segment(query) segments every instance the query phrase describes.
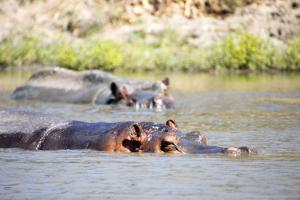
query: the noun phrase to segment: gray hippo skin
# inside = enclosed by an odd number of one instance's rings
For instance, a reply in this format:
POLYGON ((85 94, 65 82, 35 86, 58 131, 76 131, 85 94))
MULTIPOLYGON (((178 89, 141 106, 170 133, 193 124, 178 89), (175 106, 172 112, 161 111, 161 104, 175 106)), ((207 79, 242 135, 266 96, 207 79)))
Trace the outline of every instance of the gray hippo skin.
POLYGON ((107 104, 122 104, 139 108, 154 108, 163 109, 173 107, 173 100, 168 93, 169 80, 167 78, 162 81, 152 82, 148 81, 130 80, 113 76, 112 74, 97 70, 91 70, 80 72, 60 68, 56 67, 56 68, 42 70, 32 75, 28 81, 23 85, 19 87, 12 93, 11 98, 19 100, 35 100, 53 102, 80 103, 107 104))
POLYGON ((70 121, 54 116, 39 113, 4 111, 0 111, 0 148, 21 148, 31 150, 47 150, 70 149, 93 149, 102 151, 121 152, 126 152, 135 151, 135 145, 140 145, 142 136, 139 125, 133 122, 115 123, 89 123, 77 121, 70 121))
POLYGON ((205 134, 197 131, 186 133, 181 132, 173 120, 169 120, 164 124, 158 124, 150 122, 125 122, 107 123, 105 122, 91 123, 76 121, 68 121, 58 117, 37 113, 6 111, 0 111, 0 148, 20 148, 32 150, 47 150, 70 149, 92 149, 101 151, 118 152, 140 152, 163 153, 175 153, 224 154, 229 154, 236 155, 253 153, 254 151, 247 147, 232 147, 226 148, 207 145, 207 138, 205 134))

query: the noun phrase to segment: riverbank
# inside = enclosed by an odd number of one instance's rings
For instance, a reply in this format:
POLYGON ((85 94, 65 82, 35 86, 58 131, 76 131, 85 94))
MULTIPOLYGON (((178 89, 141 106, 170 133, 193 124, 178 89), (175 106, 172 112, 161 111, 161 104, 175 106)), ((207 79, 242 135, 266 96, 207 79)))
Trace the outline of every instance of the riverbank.
POLYGON ((4 27, 0 32, 0 68, 3 69, 7 66, 17 66, 37 64, 42 65, 55 65, 76 70, 99 69, 110 71, 217 71, 223 70, 236 71, 300 71, 300 5, 298 1, 291 0, 232 1, 205 0, 179 1, 167 1, 161 4, 150 1, 129 1, 123 4, 117 2, 93 1, 71 3, 56 1, 24 1, 20 2, 12 0, 9 5, 6 1, 1 3, 0 21, 4 27))

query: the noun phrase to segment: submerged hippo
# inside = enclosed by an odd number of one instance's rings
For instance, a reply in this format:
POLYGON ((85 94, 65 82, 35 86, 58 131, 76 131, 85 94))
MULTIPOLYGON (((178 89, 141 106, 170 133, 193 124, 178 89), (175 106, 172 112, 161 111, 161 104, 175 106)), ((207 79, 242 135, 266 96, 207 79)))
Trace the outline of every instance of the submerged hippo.
POLYGON ((122 78, 116 77, 109 73, 98 70, 92 70, 81 72, 77 72, 56 67, 58 68, 46 69, 33 74, 25 84, 19 87, 12 93, 11 98, 19 100, 34 100, 54 102, 81 103, 108 104, 123 104, 129 106, 133 106, 137 108, 154 108, 161 109, 173 107, 173 99, 168 93, 169 83, 169 79, 167 78, 162 81, 153 82, 147 81, 129 80, 122 78))
POLYGON ((54 116, 39 113, 21 112, 0 111, 0 148, 10 148, 14 147, 32 150, 47 150, 70 149, 92 149, 101 151, 122 152, 130 152, 135 151, 140 145, 144 136, 141 131, 140 125, 134 122, 114 123, 89 123, 77 121, 70 121, 54 116))
POLYGON ((0 148, 20 148, 32 150, 47 150, 70 149, 92 149, 101 151, 118 152, 141 152, 164 153, 203 153, 208 154, 212 153, 229 154, 249 154, 254 151, 247 147, 231 147, 227 148, 207 145, 207 136, 199 132, 184 133, 178 130, 177 126, 173 120, 169 120, 164 124, 158 124, 150 122, 125 122, 107 123, 105 122, 91 123, 76 121, 69 121, 53 116, 43 114, 23 112, 0 111, 0 148))

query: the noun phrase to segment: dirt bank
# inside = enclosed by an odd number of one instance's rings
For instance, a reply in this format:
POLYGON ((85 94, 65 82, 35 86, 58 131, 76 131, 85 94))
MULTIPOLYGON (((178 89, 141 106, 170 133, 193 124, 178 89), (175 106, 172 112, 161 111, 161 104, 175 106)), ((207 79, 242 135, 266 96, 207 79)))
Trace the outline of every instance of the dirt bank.
POLYGON ((167 28, 186 38, 193 44, 201 47, 210 45, 221 40, 225 36, 237 30, 241 29, 251 33, 256 34, 265 38, 269 38, 277 44, 283 44, 292 39, 300 35, 300 0, 249 0, 241 1, 227 0, 223 1, 219 0, 136 0, 123 1, 69 0, 64 1, 54 0, 39 1, 13 0, 0 1, 0 22, 2 26, 0 33, 0 41, 13 34, 25 33, 43 36, 49 40, 58 36, 68 39, 74 39, 78 40, 87 39, 109 39, 125 42, 131 39, 132 33, 139 32, 146 35, 146 39, 150 39, 158 35, 167 28))

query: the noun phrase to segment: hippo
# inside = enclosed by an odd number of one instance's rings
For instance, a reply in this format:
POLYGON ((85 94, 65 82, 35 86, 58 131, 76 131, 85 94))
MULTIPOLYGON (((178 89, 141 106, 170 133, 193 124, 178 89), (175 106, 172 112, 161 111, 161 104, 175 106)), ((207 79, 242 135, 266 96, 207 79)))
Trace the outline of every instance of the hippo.
POLYGON ((101 151, 118 152, 134 152, 139 148, 144 135, 142 135, 142 130, 139 124, 133 122, 115 123, 107 123, 103 122, 97 123, 91 123, 76 121, 69 121, 58 117, 40 113, 22 112, 13 112, 3 110, 5 111, 0 111, 0 148, 21 148, 31 150, 48 150, 71 149, 92 149, 101 151))
POLYGON ((132 121, 108 123, 109 122, 101 122, 93 123, 78 121, 71 121, 58 117, 46 114, 20 111, 12 111, 2 110, 0 113, 0 148, 21 148, 31 150, 48 150, 71 149, 91 149, 100 151, 117 152, 126 152, 153 153, 162 154, 160 153, 183 154, 189 153, 196 154, 221 154, 240 155, 244 154, 248 155, 256 152, 248 147, 227 147, 229 148, 208 145, 208 140, 206 134, 198 131, 194 131, 185 133, 179 130, 174 120, 168 120, 165 124, 161 124, 150 122, 132 122, 132 121))
POLYGON ((35 100, 53 102, 78 103, 107 104, 120 104, 137 108, 149 108, 161 110, 171 108, 173 107, 173 98, 168 94, 168 90, 170 81, 167 77, 164 80, 155 82, 136 80, 130 80, 113 76, 112 74, 98 70, 90 70, 79 72, 74 71, 57 67, 53 68, 44 69, 33 74, 27 82, 13 91, 11 98, 18 100, 35 100))

